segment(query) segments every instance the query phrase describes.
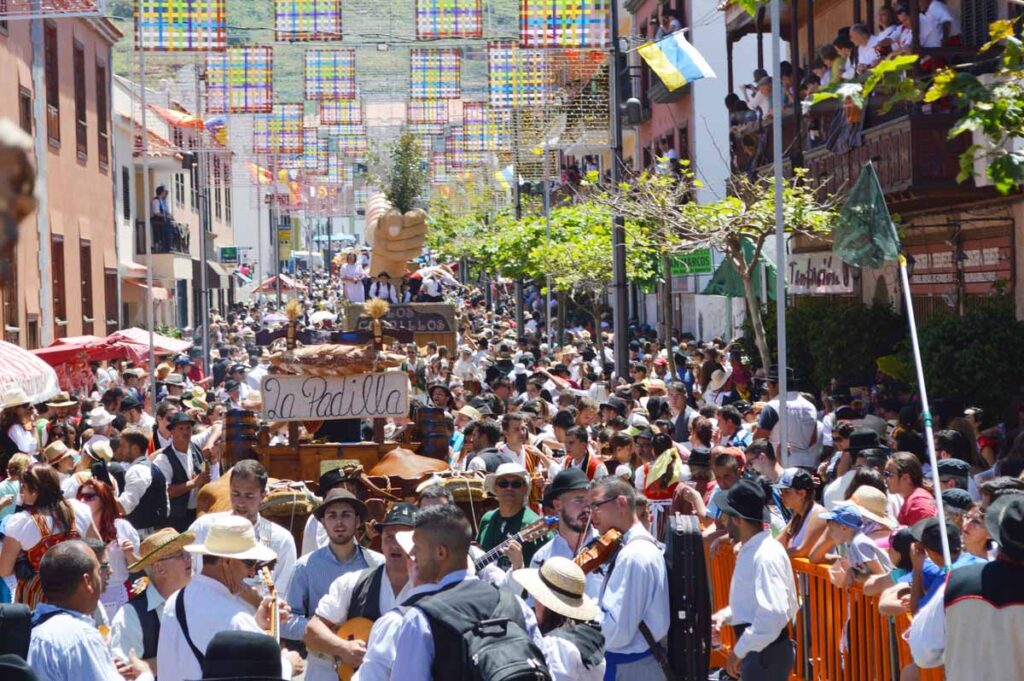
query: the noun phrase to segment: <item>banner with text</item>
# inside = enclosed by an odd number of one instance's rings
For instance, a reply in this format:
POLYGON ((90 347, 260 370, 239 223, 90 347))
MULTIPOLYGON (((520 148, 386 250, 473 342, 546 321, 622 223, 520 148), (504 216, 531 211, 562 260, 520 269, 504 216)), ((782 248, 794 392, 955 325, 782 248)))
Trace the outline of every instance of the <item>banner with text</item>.
POLYGON ((787 289, 790 294, 804 295, 853 294, 853 282, 852 269, 832 251, 791 254, 787 256, 787 289))
POLYGON ((261 382, 264 418, 273 421, 293 421, 372 418, 405 416, 408 412, 408 376, 402 372, 380 372, 339 377, 295 376, 280 375, 264 377, 261 382))

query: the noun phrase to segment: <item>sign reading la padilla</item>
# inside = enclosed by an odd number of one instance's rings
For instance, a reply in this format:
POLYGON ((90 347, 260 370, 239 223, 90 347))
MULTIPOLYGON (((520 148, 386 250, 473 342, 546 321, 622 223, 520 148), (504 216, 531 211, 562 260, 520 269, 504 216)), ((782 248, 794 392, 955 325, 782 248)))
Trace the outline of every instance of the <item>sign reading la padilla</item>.
POLYGON ((297 376, 280 375, 264 377, 261 382, 264 418, 274 421, 289 421, 351 419, 406 416, 408 412, 408 377, 403 372, 381 372, 340 377, 297 376))

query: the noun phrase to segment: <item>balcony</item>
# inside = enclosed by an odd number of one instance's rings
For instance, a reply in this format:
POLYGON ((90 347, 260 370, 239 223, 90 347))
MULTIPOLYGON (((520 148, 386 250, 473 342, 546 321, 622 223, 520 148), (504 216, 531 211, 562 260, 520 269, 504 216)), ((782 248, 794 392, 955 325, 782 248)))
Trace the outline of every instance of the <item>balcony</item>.
POLYGON ((650 87, 646 94, 649 101, 654 103, 663 104, 667 104, 680 101, 690 94, 690 88, 689 84, 683 86, 673 91, 669 91, 660 78, 652 77, 650 87))
MULTIPOLYGON (((190 256, 188 228, 172 219, 167 224, 157 220, 152 222, 151 246, 153 254, 172 254, 190 256)), ((135 251, 138 256, 146 253, 146 222, 142 220, 135 220, 135 251)))

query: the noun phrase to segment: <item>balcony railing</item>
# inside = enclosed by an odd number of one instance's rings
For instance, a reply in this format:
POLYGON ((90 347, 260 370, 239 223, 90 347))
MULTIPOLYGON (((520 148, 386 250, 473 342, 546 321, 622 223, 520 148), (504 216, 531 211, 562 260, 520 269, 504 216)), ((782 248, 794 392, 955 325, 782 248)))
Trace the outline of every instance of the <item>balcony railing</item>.
MULTIPOLYGON (((188 228, 172 219, 168 221, 156 220, 151 220, 152 240, 151 246, 153 254, 171 254, 190 255, 188 228)), ((146 253, 146 222, 142 220, 135 220, 135 251, 138 256, 146 253)))

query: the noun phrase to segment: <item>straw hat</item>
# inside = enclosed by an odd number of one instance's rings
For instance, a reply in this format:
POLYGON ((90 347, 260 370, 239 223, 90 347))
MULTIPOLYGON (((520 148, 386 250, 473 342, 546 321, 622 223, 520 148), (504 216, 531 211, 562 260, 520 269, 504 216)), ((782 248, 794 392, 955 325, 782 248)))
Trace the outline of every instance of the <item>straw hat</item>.
POLYGON ((159 364, 156 368, 155 372, 158 379, 162 379, 168 375, 173 369, 172 365, 168 363, 164 362, 159 364))
POLYGON ((276 559, 277 555, 274 550, 257 542, 253 525, 247 520, 239 516, 226 515, 217 517, 210 529, 203 543, 190 544, 184 548, 188 552, 201 555, 208 555, 239 560, 252 560, 260 562, 268 562, 276 559))
POLYGON ((528 488, 530 484, 530 475, 522 465, 517 463, 501 463, 495 472, 487 474, 484 483, 485 490, 492 495, 496 495, 495 486, 496 481, 503 477, 520 477, 528 488))
POLYGON ((114 455, 113 451, 108 442, 103 441, 100 441, 84 446, 82 451, 92 459, 97 462, 101 461, 109 463, 113 459, 114 455))
POLYGON ((888 514, 886 494, 876 488, 866 485, 862 485, 851 496, 850 501, 860 508, 862 516, 893 530, 897 525, 897 521, 888 514))
POLYGON ((719 369, 713 372, 707 390, 717 392, 721 390, 727 382, 728 377, 724 370, 719 369))
POLYGON ((539 568, 526 568, 513 571, 512 578, 536 600, 546 608, 556 613, 575 620, 587 621, 596 620, 600 612, 593 600, 584 593, 586 583, 584 574, 581 568, 567 558, 557 556, 546 559, 539 568))
POLYGON ((190 531, 180 533, 173 528, 164 528, 142 539, 140 547, 140 559, 128 567, 130 572, 138 572, 169 556, 173 555, 181 549, 195 540, 195 534, 190 531))
POLYGON ((78 402, 72 398, 67 391, 58 393, 51 401, 46 402, 46 406, 53 408, 61 408, 73 406, 78 402))
POLYGON ((20 386, 14 384, 4 395, 1 409, 7 409, 31 403, 31 399, 20 386))
POLYGON ((114 415, 108 412, 104 407, 100 406, 95 408, 91 411, 89 413, 86 420, 89 426, 93 428, 101 427, 112 423, 115 419, 114 415))
POLYGON ((43 456, 47 464, 53 466, 67 457, 71 457, 75 454, 69 449, 63 441, 58 440, 48 445, 43 452, 43 456))

